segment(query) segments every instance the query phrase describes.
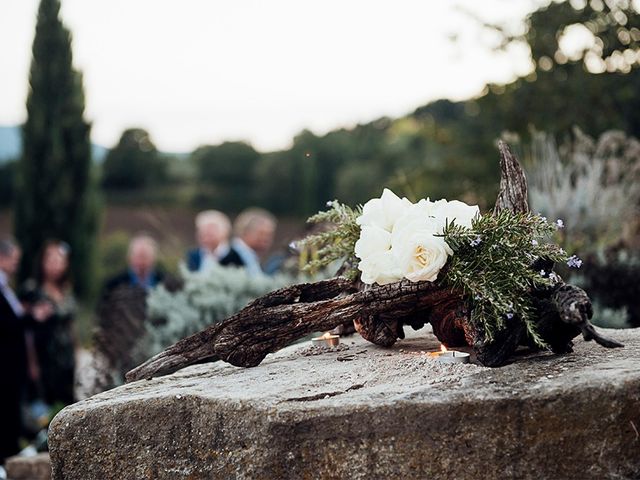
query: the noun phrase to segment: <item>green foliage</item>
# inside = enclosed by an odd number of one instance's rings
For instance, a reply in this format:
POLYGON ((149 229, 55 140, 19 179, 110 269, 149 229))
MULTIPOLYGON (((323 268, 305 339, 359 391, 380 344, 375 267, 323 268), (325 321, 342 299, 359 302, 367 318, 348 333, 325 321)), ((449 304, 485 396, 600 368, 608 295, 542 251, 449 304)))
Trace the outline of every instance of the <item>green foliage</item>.
POLYGON ((446 226, 442 236, 454 252, 448 262, 444 282, 463 291, 472 303, 473 310, 472 321, 490 339, 505 326, 505 320, 511 315, 523 322, 531 338, 540 346, 545 346, 536 331, 530 296, 531 289, 553 286, 555 273, 536 271, 531 266, 538 257, 557 262, 565 262, 568 258, 566 252, 556 245, 544 242, 555 232, 556 228, 539 215, 514 213, 503 211, 495 215, 487 215, 474 219, 471 229, 451 224, 446 226))
POLYGON ((329 228, 319 233, 308 236, 297 244, 300 248, 309 247, 318 250, 305 267, 305 271, 313 273, 329 266, 336 261, 347 261, 351 267, 342 274, 351 279, 357 278, 358 272, 355 266, 357 262, 354 256, 355 245, 360 235, 360 227, 355 221, 362 212, 361 207, 353 209, 335 200, 328 203, 329 210, 320 212, 308 219, 308 223, 319 224, 329 224, 329 228))
POLYGON ((547 70, 573 62, 581 64, 590 71, 621 71, 627 73, 640 63, 638 56, 625 54, 627 50, 634 52, 640 51, 640 11, 635 3, 629 0, 583 0, 582 5, 574 1, 553 2, 531 14, 528 19, 527 29, 522 38, 530 45, 532 57, 538 70, 547 70), (562 42, 576 27, 592 36, 593 42, 586 43, 584 47, 574 52, 568 52, 562 48, 562 42))
MULTIPOLYGON (((532 265, 539 257, 554 262, 567 262, 568 256, 565 251, 555 244, 545 242, 556 230, 557 226, 548 223, 545 218, 530 213, 524 214, 503 211, 494 215, 486 215, 473 220, 471 229, 449 223, 441 234, 453 251, 444 270, 444 275, 438 281, 460 290, 470 301, 473 309, 472 322, 491 340, 505 325, 506 319, 513 318, 523 322, 530 337, 540 346, 545 345, 536 331, 530 294, 532 289, 551 287, 559 280, 555 273, 535 270, 532 265)), ((330 209, 319 213, 308 220, 313 223, 326 223, 330 225, 326 231, 305 238, 299 245, 319 248, 317 255, 306 267, 312 271, 326 266, 339 259, 346 260, 351 267, 344 275, 354 279, 359 275, 354 254, 355 244, 360 235, 360 227, 356 221, 361 212, 360 208, 354 210, 334 200, 329 205, 330 209)))
POLYGON ((637 6, 627 0, 590 0, 580 6, 576 1, 551 2, 529 15, 523 33, 514 35, 510 26, 491 26, 503 35, 502 46, 524 44, 530 49, 534 72, 506 86, 493 86, 475 102, 478 113, 475 120, 498 132, 506 129, 527 137, 531 125, 555 135, 569 133, 575 124, 589 135, 598 135, 609 129, 620 129, 635 136, 640 136, 640 98, 637 87, 640 81, 640 13, 637 6), (577 31, 591 40, 575 51, 569 51, 564 41, 577 31))
POLYGON ((603 326, 617 328, 621 325, 632 327, 640 326, 640 282, 640 252, 636 250, 620 248, 605 250, 586 258, 584 267, 570 277, 572 283, 576 284, 588 292, 594 303, 594 323, 603 326), (616 315, 620 321, 621 317, 625 317, 627 322, 616 322, 616 315), (609 326, 604 322, 612 322, 609 326))
POLYGON ((256 203, 277 214, 299 214, 296 198, 298 194, 298 181, 294 177, 294 159, 285 152, 275 152, 262 155, 260 160, 255 166, 254 170, 256 203))
POLYGON ((99 277, 103 282, 107 279, 116 275, 126 268, 126 262, 129 243, 131 237, 127 232, 121 231, 117 231, 101 239, 99 251, 99 277))
MULTIPOLYGON (((533 69, 531 73, 507 85, 490 85, 476 98, 459 102, 440 100, 418 108, 410 114, 396 119, 384 118, 319 135, 305 129, 295 137, 291 148, 269 153, 256 152, 252 146, 242 142, 228 142, 215 146, 204 146, 193 152, 189 162, 172 161, 180 170, 167 173, 179 186, 171 185, 171 190, 151 188, 160 181, 154 177, 155 167, 127 170, 129 164, 124 162, 119 182, 145 183, 143 200, 156 203, 168 201, 190 203, 203 208, 216 207, 233 213, 251 205, 259 205, 280 215, 303 217, 323 207, 327 199, 339 198, 350 204, 362 203, 378 193, 380 185, 386 185, 408 198, 458 198, 486 209, 491 206, 495 198, 499 172, 495 141, 506 132, 529 142, 533 126, 561 139, 576 125, 593 137, 613 127, 640 137, 640 109, 638 56, 640 37, 638 13, 627 0, 581 1, 551 1, 531 13, 515 33, 512 25, 489 27, 502 33, 500 46, 523 45, 530 49, 533 69), (567 52, 563 41, 577 28, 591 33, 593 42, 580 52, 567 52)), ((130 201, 119 192, 118 199, 130 201)), ((111 158, 104 169, 110 169, 111 158)))
POLYGON ((254 180, 252 173, 260 155, 251 145, 243 142, 226 142, 220 145, 200 147, 193 152, 191 160, 196 169, 200 190, 196 198, 196 203, 200 206, 216 205, 217 208, 227 211, 239 211, 252 205, 254 180))
POLYGON ((533 134, 531 154, 526 164, 530 188, 530 203, 533 210, 551 218, 563 218, 566 227, 558 237, 559 242, 568 250, 578 250, 584 255, 591 255, 617 246, 633 244, 632 232, 636 232, 640 224, 637 213, 640 202, 640 142, 618 131, 608 131, 595 140, 576 129, 572 138, 567 138, 558 146, 552 136, 542 133, 533 134))
POLYGON ((107 190, 117 191, 138 189, 160 184, 166 181, 168 176, 167 160, 160 155, 146 130, 138 128, 124 130, 117 145, 109 151, 103 163, 102 178, 102 185, 107 190))
POLYGON ((67 241, 71 247, 71 266, 77 292, 80 296, 88 294, 91 286, 93 262, 93 247, 98 218, 98 202, 91 173, 91 147, 89 138, 90 126, 83 117, 85 105, 81 74, 73 69, 70 33, 63 25, 59 17, 60 4, 58 0, 42 0, 39 7, 30 74, 30 88, 27 100, 27 119, 23 129, 23 154, 17 166, 14 219, 16 236, 24 251, 21 272, 22 279, 31 274, 33 261, 46 239, 56 238, 67 241))
POLYGON ((150 293, 147 301, 149 320, 147 324, 147 334, 142 341, 143 347, 148 356, 154 355, 170 345, 183 338, 199 331, 214 323, 221 321, 237 312, 250 301, 278 288, 294 283, 297 279, 289 276, 281 275, 272 277, 264 276, 250 276, 244 269, 217 266, 206 272, 189 272, 183 268, 181 272, 184 280, 184 288, 176 292, 169 292, 161 285, 150 293))
POLYGON ((620 329, 625 328, 630 328, 630 317, 627 306, 616 308, 603 307, 597 300, 593 302, 593 310, 594 312, 592 322, 594 325, 605 328, 616 328, 620 329))
MULTIPOLYGON (((380 178, 386 178, 383 167, 373 162, 359 161, 353 161, 343 166, 339 172, 336 181, 336 197, 341 198, 346 204, 359 204, 364 203, 367 199, 372 198, 379 194, 380 186, 380 178), (364 176, 363 172, 368 172, 364 176)), ((398 191, 407 190, 400 188, 398 191)))

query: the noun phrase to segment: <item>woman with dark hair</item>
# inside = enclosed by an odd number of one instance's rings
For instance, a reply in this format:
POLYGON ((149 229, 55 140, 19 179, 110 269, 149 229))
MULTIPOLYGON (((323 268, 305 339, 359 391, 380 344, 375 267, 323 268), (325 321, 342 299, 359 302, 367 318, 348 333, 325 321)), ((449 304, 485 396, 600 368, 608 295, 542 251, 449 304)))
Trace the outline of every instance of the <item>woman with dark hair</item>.
POLYGON ((74 378, 75 360, 74 353, 75 345, 72 328, 77 306, 73 293, 69 270, 69 262, 70 248, 66 243, 58 241, 49 241, 45 245, 37 262, 34 279, 27 282, 27 296, 31 297, 30 302, 41 301, 49 302, 53 308, 53 313, 44 320, 32 322, 32 331, 38 370, 37 374, 31 376, 34 381, 35 395, 40 397, 49 405, 60 403, 67 405, 74 402, 74 378))

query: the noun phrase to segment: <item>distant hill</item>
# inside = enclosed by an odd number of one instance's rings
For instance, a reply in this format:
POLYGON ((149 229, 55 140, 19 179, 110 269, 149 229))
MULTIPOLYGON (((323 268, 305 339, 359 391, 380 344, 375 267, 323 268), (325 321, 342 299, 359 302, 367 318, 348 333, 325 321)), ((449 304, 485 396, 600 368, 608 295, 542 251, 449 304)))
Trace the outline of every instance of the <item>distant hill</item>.
POLYGON ((0 163, 3 163, 8 160, 16 158, 20 155, 21 149, 21 137, 20 128, 16 126, 0 126, 0 163))
MULTIPOLYGON (((0 164, 18 158, 21 153, 21 132, 19 126, 0 126, 0 164)), ((92 144, 92 148, 93 160, 98 163, 102 162, 108 150, 107 148, 96 144, 92 144)))

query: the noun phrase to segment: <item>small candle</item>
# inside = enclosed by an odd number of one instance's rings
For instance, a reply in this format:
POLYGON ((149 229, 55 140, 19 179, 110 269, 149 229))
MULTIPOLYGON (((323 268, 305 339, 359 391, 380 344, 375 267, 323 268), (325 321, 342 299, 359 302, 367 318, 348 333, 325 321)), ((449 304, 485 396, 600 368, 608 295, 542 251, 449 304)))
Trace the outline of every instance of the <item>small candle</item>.
POLYGON ((469 363, 470 358, 470 354, 468 353, 453 350, 449 350, 443 345, 441 345, 441 352, 429 352, 429 356, 434 357, 440 362, 445 363, 469 363))
POLYGON ((456 351, 448 351, 443 353, 436 359, 440 362, 445 363, 469 363, 470 358, 470 354, 468 353, 456 351))
POLYGON ((340 341, 339 335, 334 335, 327 332, 325 334, 319 337, 313 338, 312 341, 316 344, 320 344, 324 343, 327 346, 335 346, 339 345, 340 341))

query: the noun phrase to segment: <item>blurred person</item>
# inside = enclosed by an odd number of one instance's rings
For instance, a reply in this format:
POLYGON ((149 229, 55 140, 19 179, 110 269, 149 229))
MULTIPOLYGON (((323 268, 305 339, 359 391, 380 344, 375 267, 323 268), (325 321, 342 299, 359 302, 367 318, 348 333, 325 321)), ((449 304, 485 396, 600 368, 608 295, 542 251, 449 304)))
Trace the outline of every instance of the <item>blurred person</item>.
POLYGON ((121 273, 113 277, 106 282, 103 291, 103 297, 107 295, 112 291, 121 286, 125 286, 140 287, 146 291, 148 291, 164 281, 165 274, 157 267, 158 246, 156 240, 146 233, 139 233, 134 236, 129 243, 127 255, 127 269, 121 273))
MULTIPOLYGON (((5 459, 19 452, 19 440, 22 428, 21 415, 21 403, 27 378, 27 349, 25 331, 28 322, 35 320, 41 321, 51 314, 51 306, 45 302, 39 302, 29 307, 22 304, 18 299, 9 282, 17 271, 21 256, 21 251, 17 244, 9 237, 0 237, 0 385, 2 386, 0 396, 0 464, 4 463, 5 459)), ((32 365, 30 369, 31 376, 35 378, 36 368, 32 365)))
POLYGON ((52 306, 51 314, 40 321, 32 322, 29 329, 33 337, 35 357, 38 367, 39 374, 34 381, 34 393, 49 405, 61 404, 68 405, 74 402, 75 343, 73 333, 73 324, 77 310, 77 305, 73 292, 69 266, 70 246, 64 242, 58 241, 48 241, 43 248, 36 266, 34 278, 25 283, 24 293, 31 303, 46 301, 52 306))
POLYGON ((260 263, 260 257, 268 253, 272 245, 277 223, 275 217, 266 210, 258 208, 251 208, 242 212, 236 219, 234 223, 234 230, 235 236, 231 242, 228 254, 220 260, 220 265, 232 265, 244 267, 250 275, 258 275, 264 273, 260 263))
POLYGON ((139 233, 130 240, 128 249, 126 270, 105 282, 100 300, 96 308, 97 318, 97 327, 94 338, 93 362, 96 374, 92 380, 93 384, 85 386, 91 394, 102 392, 123 383, 125 373, 144 360, 139 353, 139 340, 145 336, 147 319, 146 312, 146 302, 148 291, 160 284, 172 280, 157 266, 158 246, 154 238, 145 233, 139 233))
POLYGON ((195 221, 198 247, 187 252, 186 259, 186 264, 189 271, 206 271, 213 265, 217 264, 229 254, 230 249, 229 242, 229 238, 231 231, 231 224, 228 216, 221 212, 216 210, 206 210, 197 215, 195 221))

